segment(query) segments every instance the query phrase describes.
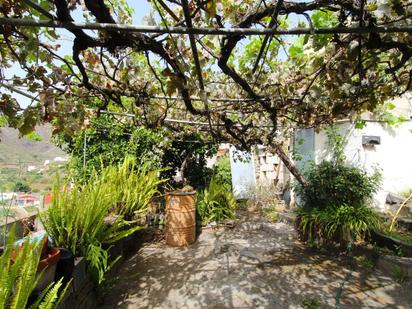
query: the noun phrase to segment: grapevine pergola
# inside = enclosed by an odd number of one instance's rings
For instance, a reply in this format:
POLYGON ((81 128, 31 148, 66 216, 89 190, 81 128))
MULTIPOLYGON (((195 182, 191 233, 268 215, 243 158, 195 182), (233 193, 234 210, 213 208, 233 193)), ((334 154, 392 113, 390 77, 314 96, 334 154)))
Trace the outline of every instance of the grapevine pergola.
MULTIPOLYGON (((4 0, 0 5, 0 27, 3 61, 17 61, 27 74, 26 78, 11 81, 3 80, 0 85, 38 101, 38 108, 23 110, 24 119, 15 123, 22 131, 31 129, 36 122, 57 120, 62 124, 66 113, 72 111, 80 120, 90 108, 111 113, 128 112, 141 119, 142 123, 151 126, 167 125, 176 130, 182 129, 172 125, 199 125, 208 130, 214 139, 231 142, 245 148, 258 144, 267 145, 277 154, 301 183, 305 181, 283 150, 283 142, 291 129, 298 127, 321 126, 366 110, 373 110, 387 99, 411 90, 412 78, 412 2, 397 0, 366 0, 264 1, 197 0, 155 0, 151 1, 156 17, 154 26, 131 25, 127 2, 120 0, 116 1, 26 0, 19 2, 4 0), (58 55, 57 49, 46 41, 59 36, 54 31, 59 28, 69 30, 74 37, 71 59, 58 55), (24 49, 37 50, 37 59, 47 64, 47 68, 40 69, 25 58, 24 49), (71 13, 80 3, 84 4, 85 23, 75 21, 71 13), (290 15, 298 16, 298 27, 288 27, 287 20, 290 15), (285 36, 300 35, 287 52, 285 46, 288 42, 285 36), (63 64, 60 68, 55 65, 56 60, 63 64), (40 93, 39 98, 31 93, 40 93)), ((14 118, 22 118, 18 104, 9 96, 2 96, 2 110, 12 124, 14 118)))

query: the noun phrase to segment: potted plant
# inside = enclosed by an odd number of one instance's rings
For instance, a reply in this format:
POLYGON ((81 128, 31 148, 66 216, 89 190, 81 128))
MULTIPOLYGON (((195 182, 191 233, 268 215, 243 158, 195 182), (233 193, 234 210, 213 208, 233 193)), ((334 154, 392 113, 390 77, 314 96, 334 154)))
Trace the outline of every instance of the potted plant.
POLYGON ((74 268, 74 257, 73 253, 69 250, 65 248, 59 248, 60 252, 60 258, 56 266, 55 281, 59 281, 61 278, 63 283, 68 283, 72 277, 74 268))
MULTIPOLYGON (((56 270, 57 263, 60 258, 60 251, 58 248, 48 247, 48 238, 49 237, 45 236, 42 241, 42 245, 40 257, 37 268, 37 274, 42 273, 36 286, 34 290, 42 291, 47 287, 54 281, 56 270)), ((23 250, 23 244, 20 244, 17 249, 14 249, 11 255, 11 259, 12 263, 14 263, 19 252, 23 250)))
POLYGON ((16 249, 15 240, 14 226, 8 237, 4 248, 0 256, 0 308, 10 308, 14 309, 21 308, 25 308, 31 305, 35 308, 57 308, 66 293, 68 285, 64 288, 61 281, 49 284, 42 293, 34 291, 38 286, 39 282, 44 274, 45 270, 38 272, 41 267, 47 267, 52 264, 52 260, 56 260, 56 252, 50 252, 50 250, 41 250, 42 244, 37 241, 24 240, 16 249), (40 258, 42 251, 47 255, 43 260, 40 267, 40 258))

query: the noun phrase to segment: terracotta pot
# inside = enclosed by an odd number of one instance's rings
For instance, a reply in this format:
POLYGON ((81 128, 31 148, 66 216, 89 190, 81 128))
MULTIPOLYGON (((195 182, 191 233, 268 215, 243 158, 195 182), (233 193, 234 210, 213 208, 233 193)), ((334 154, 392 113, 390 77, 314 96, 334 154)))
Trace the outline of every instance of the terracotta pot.
MULTIPOLYGON (((37 273, 43 272, 35 289, 36 291, 40 291, 44 289, 51 283, 54 281, 57 263, 60 258, 60 250, 57 248, 48 248, 48 238, 45 236, 42 242, 42 247, 40 259, 37 270, 37 273)), ((22 245, 20 244, 17 248, 12 251, 11 258, 12 263, 14 263, 15 258, 18 252, 22 250, 22 245)))
POLYGON ((60 258, 60 250, 57 248, 51 248, 46 251, 46 257, 40 260, 39 263, 38 268, 38 272, 44 271, 36 287, 36 290, 41 290, 45 289, 48 285, 54 281, 56 270, 57 264, 60 258))
POLYGON ((38 272, 42 271, 43 270, 47 267, 50 267, 54 265, 57 265, 58 260, 59 262, 61 252, 60 251, 58 248, 51 248, 46 251, 46 257, 40 260, 39 263, 38 268, 38 272))

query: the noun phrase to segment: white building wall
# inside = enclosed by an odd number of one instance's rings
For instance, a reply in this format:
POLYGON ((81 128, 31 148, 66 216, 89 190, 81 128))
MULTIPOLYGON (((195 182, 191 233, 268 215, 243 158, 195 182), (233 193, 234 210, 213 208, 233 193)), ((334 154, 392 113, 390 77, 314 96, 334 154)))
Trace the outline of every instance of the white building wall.
MULTIPOLYGON (((379 122, 367 121, 366 126, 362 129, 356 129, 353 124, 347 122, 341 123, 337 126, 341 134, 347 137, 347 144, 345 148, 345 153, 348 161, 354 165, 361 167, 369 173, 372 173, 375 168, 380 168, 382 172, 383 178, 381 188, 375 198, 376 206, 384 210, 386 196, 388 192, 396 193, 412 187, 412 120, 402 124, 397 127, 391 127, 379 122), (366 146, 362 146, 362 135, 380 136, 380 145, 366 146)), ((318 163, 327 157, 325 144, 326 142, 326 135, 323 131, 315 135, 315 162, 318 163)))

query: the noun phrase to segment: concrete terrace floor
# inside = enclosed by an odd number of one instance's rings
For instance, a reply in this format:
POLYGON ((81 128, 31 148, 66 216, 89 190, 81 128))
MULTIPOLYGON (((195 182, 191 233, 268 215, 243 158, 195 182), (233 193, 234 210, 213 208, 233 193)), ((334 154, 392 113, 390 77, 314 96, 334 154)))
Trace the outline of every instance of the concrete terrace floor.
MULTIPOLYGON (((308 252, 298 239, 292 226, 282 223, 269 223, 256 217, 251 219, 239 221, 233 229, 205 229, 195 244, 185 248, 168 247, 163 243, 151 243, 145 245, 123 265, 119 274, 121 278, 106 297, 102 308, 303 308, 303 301, 309 299, 317 299, 321 303, 320 308, 335 308, 335 295, 349 270, 346 261, 308 252)), ((412 308, 412 284, 408 282, 400 284, 376 270, 356 270, 345 287, 341 299, 341 308, 412 308)))

